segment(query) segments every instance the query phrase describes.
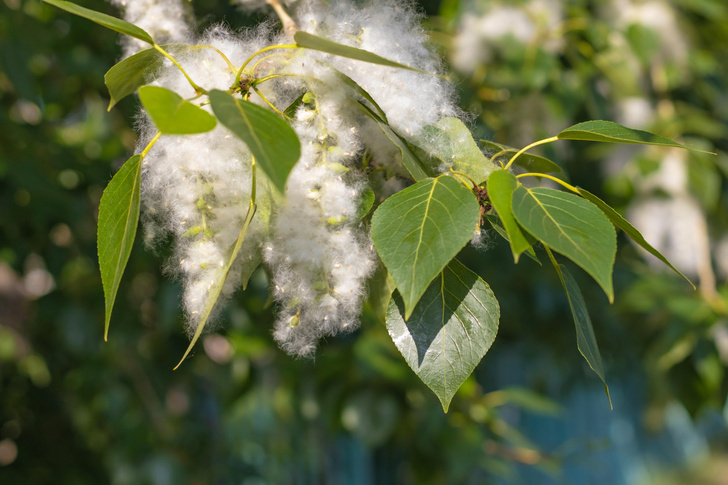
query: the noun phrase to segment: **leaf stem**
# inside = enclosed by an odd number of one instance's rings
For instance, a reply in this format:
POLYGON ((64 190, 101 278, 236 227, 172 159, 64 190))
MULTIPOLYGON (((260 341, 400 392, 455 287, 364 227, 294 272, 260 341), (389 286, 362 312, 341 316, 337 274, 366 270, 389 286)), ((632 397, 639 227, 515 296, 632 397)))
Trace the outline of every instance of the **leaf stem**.
POLYGON ((295 22, 288 14, 285 9, 278 0, 266 0, 266 3, 272 7, 280 19, 282 23, 284 32, 290 37, 292 38, 296 31, 297 27, 295 22))
POLYGON ((279 44, 262 48, 251 55, 243 64, 239 69, 236 75, 235 81, 235 85, 239 85, 241 76, 246 66, 256 57, 264 52, 277 49, 295 49, 300 47, 296 44, 279 44))
POLYGON ((148 153, 157 141, 161 136, 163 132, 158 132, 152 139, 149 143, 141 153, 140 156, 143 161, 144 158, 148 153))
POLYGON ((559 139, 556 135, 553 137, 547 138, 533 143, 525 147, 519 151, 513 156, 505 167, 507 171, 513 163, 521 154, 530 149, 537 146, 553 142, 559 139))
POLYGON ((541 173, 524 173, 516 176, 517 180, 519 178, 530 176, 537 177, 541 177, 549 179, 561 185, 571 191, 575 193, 580 194, 577 188, 558 178, 547 174, 541 173))
POLYGON ((198 49, 207 48, 211 49, 218 53, 221 56, 228 66, 231 72, 236 72, 237 69, 223 52, 217 48, 211 45, 198 45, 194 46, 191 46, 191 49, 198 50, 198 49))
POLYGON ((288 118, 285 114, 276 108, 260 91, 254 84, 253 86, 252 86, 254 90, 266 103, 272 109, 277 113, 285 118, 288 118))
POLYGON ((155 43, 153 46, 156 50, 169 59, 182 73, 188 81, 193 88, 197 94, 207 94, 207 90, 202 88, 193 81, 181 65, 177 61, 174 57, 164 50, 162 47, 155 43))
MULTIPOLYGON (((489 162, 494 163, 495 159, 511 150, 508 149, 504 149, 494 154, 489 160, 489 162)), ((503 167, 503 163, 501 161, 501 167, 503 167)))

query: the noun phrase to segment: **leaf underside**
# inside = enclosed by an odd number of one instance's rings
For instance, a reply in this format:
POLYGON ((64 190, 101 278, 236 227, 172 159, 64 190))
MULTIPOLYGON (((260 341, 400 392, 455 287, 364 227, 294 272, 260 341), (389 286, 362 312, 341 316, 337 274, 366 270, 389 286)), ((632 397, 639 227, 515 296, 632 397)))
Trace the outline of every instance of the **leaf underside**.
POLYGON ((155 43, 152 37, 144 30, 126 21, 92 10, 85 8, 68 1, 60 0, 43 0, 47 3, 73 14, 87 19, 119 33, 133 37, 153 45, 155 43))
POLYGON ((158 129, 162 134, 178 135, 195 134, 210 131, 215 128, 217 121, 210 113, 184 99, 176 93, 166 88, 155 86, 144 86, 139 89, 139 98, 158 129))

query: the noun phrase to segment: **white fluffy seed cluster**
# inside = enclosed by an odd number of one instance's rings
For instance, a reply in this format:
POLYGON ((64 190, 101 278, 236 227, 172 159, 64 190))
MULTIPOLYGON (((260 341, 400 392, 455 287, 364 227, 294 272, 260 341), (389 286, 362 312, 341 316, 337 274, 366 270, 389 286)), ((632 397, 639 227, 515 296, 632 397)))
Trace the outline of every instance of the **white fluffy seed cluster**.
MULTIPOLYGON (((260 251, 272 278, 273 293, 279 309, 273 336, 292 355, 311 356, 320 338, 356 329, 367 279, 379 263, 360 214, 363 197, 367 189, 366 178, 358 168, 364 157, 373 165, 395 173, 403 171, 398 150, 375 123, 363 115, 353 98, 351 90, 338 73, 344 73, 368 91, 385 113, 391 126, 404 136, 415 138, 424 127, 456 113, 452 86, 438 77, 336 57, 312 50, 283 50, 256 65, 254 77, 278 73, 286 75, 259 85, 270 102, 283 109, 302 93, 308 93, 295 114, 292 125, 301 142, 301 157, 289 176, 285 197, 273 196, 264 182, 257 187, 257 202, 277 200, 268 210, 270 225, 265 210, 259 212, 225 284, 221 301, 233 293, 248 265, 256 264, 260 251)), ((171 233, 175 239, 175 254, 168 268, 182 280, 189 333, 196 331, 212 285, 229 258, 229 250, 239 235, 251 196, 251 156, 248 148, 221 125, 210 133, 187 136, 162 136, 144 160, 142 195, 147 240, 152 244, 171 233)), ((299 29, 368 51, 419 69, 436 73, 441 69, 438 58, 426 47, 419 16, 405 1, 381 0, 354 6, 345 0, 311 0, 299 3, 293 15, 299 29)), ((291 41, 264 26, 242 34, 213 28, 200 38, 187 38, 188 43, 216 46, 237 67, 262 47, 291 41)), ((229 89, 236 75, 214 50, 202 47, 175 55, 193 80, 206 89, 229 89)), ((179 70, 170 64, 164 66, 154 82, 190 99, 195 94, 179 70)), ((145 147, 156 131, 148 117, 140 118, 140 147, 145 147)), ((127 12, 138 13, 139 6, 155 0, 128 0, 127 12)), ((161 8, 176 11, 178 0, 157 0, 161 8)), ((382 178, 379 195, 398 189, 382 178)), ((264 105, 263 99, 251 92, 251 101, 264 105)))

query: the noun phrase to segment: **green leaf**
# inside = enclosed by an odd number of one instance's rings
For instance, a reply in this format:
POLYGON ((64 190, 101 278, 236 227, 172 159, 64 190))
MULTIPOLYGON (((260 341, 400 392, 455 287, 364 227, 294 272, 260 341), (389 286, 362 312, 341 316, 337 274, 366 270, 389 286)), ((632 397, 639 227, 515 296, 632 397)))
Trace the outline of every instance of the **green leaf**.
POLYGON ((386 114, 378 104, 372 97, 371 95, 352 79, 332 66, 325 63, 327 67, 333 71, 339 76, 340 80, 372 105, 383 122, 389 124, 386 114))
MULTIPOLYGON (((112 67, 104 76, 104 80, 111 97, 108 109, 109 110, 122 99, 136 91, 138 88, 154 80, 164 60, 164 56, 155 49, 150 48, 141 51, 121 61, 112 67)), ((170 50, 181 47, 187 47, 182 44, 172 44, 161 46, 166 50, 170 50)))
POLYGON ((602 359, 596 339, 590 317, 580 289, 578 285, 565 266, 558 264, 551 253, 548 254, 558 274, 564 288, 572 314, 575 325, 577 337, 577 346, 579 351, 587 362, 590 367, 599 377, 603 382, 606 394, 611 408, 612 404, 608 388, 605 377, 605 373, 602 359))
POLYGON ((303 31, 297 31, 294 35, 294 39, 297 45, 301 47, 319 51, 338 56, 396 68, 406 69, 425 74, 432 74, 425 71, 407 66, 403 64, 389 60, 371 52, 361 49, 340 44, 325 38, 313 35, 303 31))
MULTIPOLYGON (((557 164, 547 158, 526 152, 524 152, 515 160, 514 164, 522 167, 526 169, 530 172, 545 173, 557 173, 562 172, 562 168, 557 164)), ((519 150, 515 148, 481 139, 480 141, 483 146, 494 155, 503 151, 497 158, 503 157, 509 161, 519 150)))
POLYGON ((657 250, 646 241, 638 230, 625 219, 615 210, 595 195, 581 188, 576 189, 580 195, 594 204, 602 211, 617 228, 623 231, 636 243, 651 254, 656 257, 677 273, 688 281, 695 290, 695 285, 681 272, 676 268, 657 250))
POLYGON ((610 121, 596 120, 592 120, 574 125, 560 132, 557 137, 563 140, 576 140, 631 144, 656 145, 683 148, 688 148, 683 145, 666 138, 645 131, 639 130, 631 129, 610 121))
POLYGON ((282 118, 262 107, 248 101, 237 99, 225 92, 217 90, 212 90, 209 95, 212 108, 219 121, 238 137, 246 143, 260 166, 276 187, 283 193, 289 173, 300 157, 301 149, 299 140, 295 132, 282 118))
POLYGON ((502 169, 492 172, 487 181, 487 190, 489 199, 494 208, 495 208, 507 234, 514 260, 517 263, 522 252, 533 246, 518 224, 513 214, 512 205, 513 193, 518 185, 517 180, 513 174, 508 171, 502 169))
POLYGON ((451 117, 444 117, 434 125, 426 126, 423 131, 422 141, 418 143, 420 147, 425 148, 444 163, 457 171, 464 173, 474 180, 479 184, 486 180, 491 172, 496 168, 481 151, 475 142, 470 131, 459 119, 451 117))
POLYGON ((388 332, 407 363, 418 376, 437 396, 446 412, 456 391, 472 372, 493 343, 497 333, 500 313, 498 303, 487 283, 456 260, 452 260, 434 280, 409 318, 405 318, 404 303, 399 293, 395 292, 390 302, 386 320, 388 332))
MULTIPOLYGON (((487 214, 486 219, 490 224, 493 229, 504 239, 510 244, 510 238, 498 216, 494 214, 487 214)), ((541 266, 541 263, 537 256, 533 247, 531 246, 523 253, 535 262, 541 266)), ((536 241, 528 233, 524 232, 524 236, 529 240, 536 241)))
POLYGON ((380 258, 392 276, 405 303, 406 313, 405 318, 409 318, 421 296, 449 261, 453 259, 472 237, 479 220, 479 205, 473 193, 454 178, 442 176, 423 180, 391 196, 379 206, 372 217, 371 236, 380 258))
POLYGON ((125 269, 135 239, 139 217, 140 203, 141 173, 141 155, 133 155, 114 176, 102 195, 99 208, 97 235, 97 246, 100 269, 105 298, 105 322, 104 339, 107 341, 111 315, 119 285, 125 269))
POLYGON ((202 133, 214 129, 217 123, 216 118, 206 111, 184 99, 176 93, 166 88, 154 86, 144 86, 138 89, 140 100, 161 133, 177 135, 202 133))
POLYGON ((300 106, 304 105, 303 100, 305 95, 306 97, 306 92, 297 97, 284 111, 284 115, 289 118, 293 118, 300 106))
POLYGON ((44 0, 45 2, 62 9, 68 12, 90 20, 98 24, 122 34, 133 37, 153 45, 155 44, 153 38, 146 32, 142 29, 126 21, 92 10, 88 9, 67 1, 61 0, 44 0))
POLYGON ((203 331, 224 287, 228 275, 236 259, 245 240, 250 223, 256 211, 256 205, 250 206, 242 227, 241 231, 234 245, 229 250, 227 264, 223 267, 218 268, 208 291, 207 299, 204 307, 199 317, 196 330, 187 349, 179 362, 172 370, 176 370, 182 363, 188 355, 196 343, 203 331))
POLYGON ((396 284, 390 274, 382 264, 379 264, 377 269, 369 281, 369 296, 368 300, 371 308, 375 315, 382 320, 385 320, 387 310, 391 296, 396 288, 396 284))
POLYGON ((387 136, 399 149, 402 155, 402 163, 416 182, 431 177, 439 175, 436 169, 422 160, 412 149, 407 141, 398 134, 379 116, 367 106, 357 101, 356 105, 363 113, 374 121, 383 131, 387 136))
POLYGON ((527 189, 520 185, 513 193, 513 212, 518 223, 540 241, 575 262, 591 275, 603 289, 612 303, 614 297, 612 281, 612 273, 616 252, 616 233, 614 227, 600 209, 590 202, 576 195, 546 188, 527 189))
POLYGON ((365 217, 371 210, 374 204, 375 200, 375 195, 373 190, 368 186, 362 191, 362 192, 358 207, 356 218, 359 220, 365 217))

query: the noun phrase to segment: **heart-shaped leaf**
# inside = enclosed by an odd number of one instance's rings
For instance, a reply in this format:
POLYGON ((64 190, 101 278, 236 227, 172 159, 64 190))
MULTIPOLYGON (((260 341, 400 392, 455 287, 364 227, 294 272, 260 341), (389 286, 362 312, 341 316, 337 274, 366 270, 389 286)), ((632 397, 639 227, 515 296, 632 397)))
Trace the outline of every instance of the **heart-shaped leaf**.
POLYGON ((615 210, 595 195, 581 188, 577 188, 578 193, 583 197, 593 203, 603 211, 604 213, 615 226, 623 231, 637 244, 659 259, 678 274, 684 278, 695 288, 695 285, 681 272, 676 268, 657 250, 646 241, 640 232, 625 219, 615 210))
POLYGON ((153 45, 155 44, 153 38, 144 30, 126 21, 98 12, 80 6, 68 1, 60 0, 44 0, 45 2, 62 9, 68 12, 87 19, 119 33, 133 37, 153 45))
POLYGON ((479 206, 473 192, 452 177, 442 176, 423 180, 391 196, 379 206, 372 217, 371 236, 380 258, 392 276, 404 301, 406 310, 405 319, 409 317, 423 293, 449 261, 453 259, 472 237, 479 220, 479 206))
POLYGON ((124 272, 135 239, 139 217, 140 203, 141 173, 141 155, 134 155, 127 161, 115 175, 104 191, 99 206, 97 237, 98 256, 105 299, 105 320, 104 339, 107 341, 111 315, 120 282, 124 272))
POLYGON ((144 86, 139 89, 139 97, 144 107, 161 133, 178 135, 202 133, 214 129, 217 123, 215 117, 206 111, 184 99, 176 93, 166 88, 155 86, 144 86))
POLYGON ((472 372, 493 343, 497 333, 499 317, 499 305, 488 284, 458 261, 453 259, 431 284, 409 318, 405 319, 404 303, 398 292, 394 293, 387 312, 386 325, 390 336, 408 364, 418 376, 437 396, 446 413, 453 396, 459 387, 472 372))
POLYGON ((293 129, 278 115, 260 106, 248 101, 237 99, 224 91, 214 90, 209 93, 209 97, 213 111, 220 122, 239 138, 245 142, 258 163, 268 177, 280 191, 284 192, 288 175, 300 156, 301 151, 299 139, 293 129))
POLYGON ((487 181, 487 192, 491 203, 498 213, 508 237, 514 260, 517 263, 522 252, 532 247, 526 235, 518 224, 513 214, 512 205, 513 193, 518 185, 517 180, 513 174, 506 170, 500 169, 491 173, 487 181))
POLYGON ((540 241, 575 262, 591 275, 603 289, 612 303, 614 297, 612 281, 612 272, 616 254, 616 233, 614 227, 601 210, 590 202, 576 195, 547 188, 538 188, 528 189, 520 185, 513 193, 513 212, 518 223, 540 241))

